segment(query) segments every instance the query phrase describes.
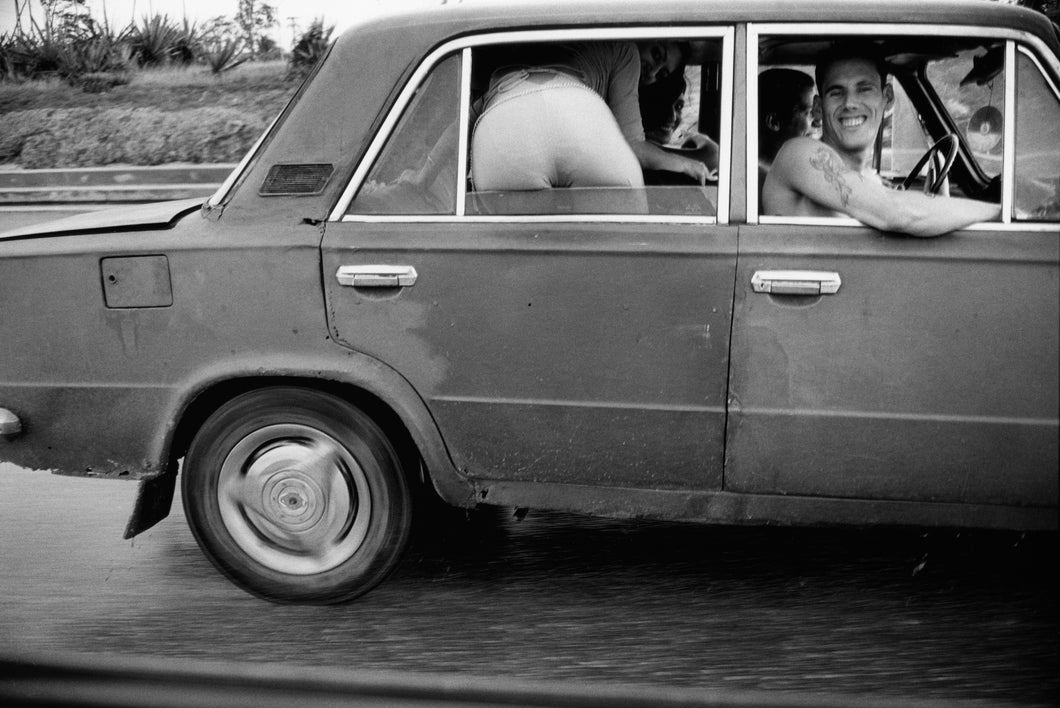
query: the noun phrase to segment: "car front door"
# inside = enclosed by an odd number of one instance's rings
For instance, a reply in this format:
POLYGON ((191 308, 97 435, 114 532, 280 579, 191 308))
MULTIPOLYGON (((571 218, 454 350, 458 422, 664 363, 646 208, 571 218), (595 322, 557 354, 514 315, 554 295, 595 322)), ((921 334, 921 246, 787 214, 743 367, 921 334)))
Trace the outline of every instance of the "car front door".
POLYGON ((1014 182, 1005 175, 1006 219, 930 240, 880 233, 847 220, 761 217, 758 224, 741 228, 735 304, 725 489, 737 492, 881 500, 903 500, 1049 507, 1057 504, 1058 334, 1058 214, 1047 190, 1056 188, 1060 163, 1055 131, 1060 119, 1055 87, 1030 60, 1020 64, 1021 110, 1015 132, 1015 207, 1009 207, 1014 182), (1033 112, 1022 102, 1031 98, 1032 83, 1037 89, 1033 112), (1033 175, 1023 172, 1043 164, 1047 172, 1033 175), (1021 174, 1038 186, 1021 188, 1021 174))

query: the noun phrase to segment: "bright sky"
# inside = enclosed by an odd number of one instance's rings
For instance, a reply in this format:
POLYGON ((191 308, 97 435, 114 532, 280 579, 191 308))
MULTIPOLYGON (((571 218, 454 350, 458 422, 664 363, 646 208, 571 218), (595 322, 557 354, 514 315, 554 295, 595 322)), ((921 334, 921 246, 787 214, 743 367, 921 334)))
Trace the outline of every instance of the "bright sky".
MULTIPOLYGON (((284 47, 289 47, 292 42, 291 17, 296 22, 299 30, 304 30, 316 17, 323 17, 327 26, 335 24, 337 33, 357 20, 399 6, 430 4, 441 4, 441 0, 264 0, 276 8, 281 27, 276 28, 278 42, 284 47)), ((112 26, 124 26, 130 19, 159 14, 165 14, 178 21, 184 17, 201 22, 219 15, 234 17, 239 0, 87 0, 87 6, 95 18, 102 20, 105 11, 112 26)), ((22 6, 27 0, 0 0, 0 33, 12 31, 15 25, 15 5, 22 6)), ((36 14, 40 12, 40 0, 28 0, 36 14)))

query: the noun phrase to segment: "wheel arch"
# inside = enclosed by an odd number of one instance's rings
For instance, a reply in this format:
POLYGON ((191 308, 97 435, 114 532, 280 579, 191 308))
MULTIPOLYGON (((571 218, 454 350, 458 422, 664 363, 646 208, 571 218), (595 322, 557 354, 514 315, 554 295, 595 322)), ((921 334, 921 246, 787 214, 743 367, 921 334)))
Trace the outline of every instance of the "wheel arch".
POLYGON ((179 464, 207 417, 231 399, 244 393, 272 386, 294 386, 336 395, 361 410, 380 426, 393 446, 412 487, 428 487, 449 505, 474 506, 473 486, 458 473, 449 455, 437 426, 426 405, 407 381, 379 362, 367 358, 373 370, 344 366, 342 370, 309 366, 272 369, 258 365, 251 370, 235 367, 200 378, 198 385, 188 386, 167 420, 172 421, 165 433, 162 455, 164 474, 142 482, 123 537, 131 538, 152 527, 168 515, 172 505, 179 464))

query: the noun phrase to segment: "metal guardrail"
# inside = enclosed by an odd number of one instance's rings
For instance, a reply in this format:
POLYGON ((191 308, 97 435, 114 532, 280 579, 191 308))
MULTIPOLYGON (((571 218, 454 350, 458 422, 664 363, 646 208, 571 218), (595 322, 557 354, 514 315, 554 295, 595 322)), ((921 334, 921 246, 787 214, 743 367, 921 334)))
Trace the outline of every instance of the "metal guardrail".
POLYGON ((20 170, 0 170, 0 205, 76 203, 118 203, 163 201, 188 198, 206 197, 213 193, 236 165, 230 164, 210 165, 169 165, 154 167, 136 167, 128 166, 68 169, 20 170))

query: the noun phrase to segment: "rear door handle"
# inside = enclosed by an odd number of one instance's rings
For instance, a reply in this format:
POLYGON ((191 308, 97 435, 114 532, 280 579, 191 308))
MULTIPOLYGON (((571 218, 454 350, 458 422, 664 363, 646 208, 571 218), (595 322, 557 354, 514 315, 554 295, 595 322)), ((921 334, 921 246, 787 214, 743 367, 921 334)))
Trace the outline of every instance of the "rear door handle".
POLYGON ((787 270, 771 270, 769 271, 756 271, 753 275, 751 283, 754 292, 784 295, 812 295, 835 294, 841 286, 841 278, 837 272, 787 270))
POLYGON ((336 277, 340 285, 359 288, 378 287, 409 287, 415 285, 418 275, 414 267, 402 265, 347 265, 339 267, 336 277))

